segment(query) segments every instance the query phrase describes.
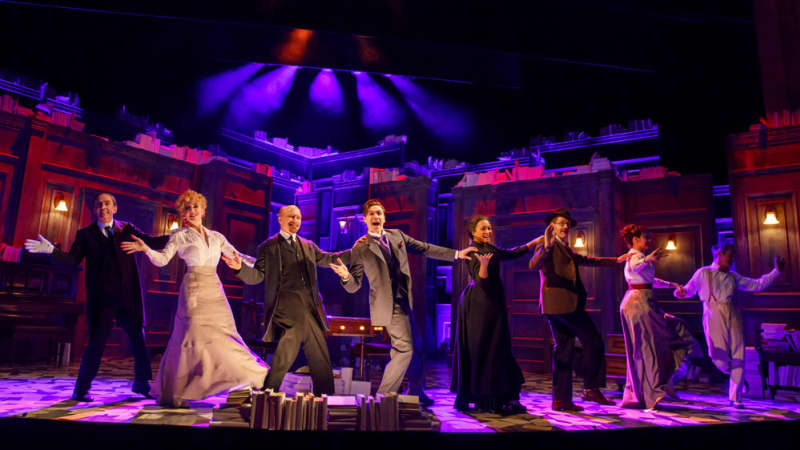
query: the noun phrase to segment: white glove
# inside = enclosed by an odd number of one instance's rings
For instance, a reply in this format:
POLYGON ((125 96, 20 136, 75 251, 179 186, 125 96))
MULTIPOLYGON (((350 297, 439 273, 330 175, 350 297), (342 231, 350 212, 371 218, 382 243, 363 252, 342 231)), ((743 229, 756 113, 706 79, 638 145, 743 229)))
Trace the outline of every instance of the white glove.
POLYGON ((40 253, 51 254, 54 250, 54 245, 45 238, 40 234, 38 236, 39 240, 27 239, 24 245, 26 250, 31 253, 40 253))

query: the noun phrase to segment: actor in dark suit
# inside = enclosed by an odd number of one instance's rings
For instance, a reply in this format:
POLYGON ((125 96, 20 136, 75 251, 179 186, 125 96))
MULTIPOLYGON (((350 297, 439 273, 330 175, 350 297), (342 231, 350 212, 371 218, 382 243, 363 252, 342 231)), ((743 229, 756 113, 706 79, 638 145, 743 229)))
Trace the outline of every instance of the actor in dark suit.
POLYGON ((469 253, 477 250, 473 247, 458 251, 415 240, 399 230, 384 229, 385 210, 380 201, 372 199, 365 202, 363 210, 369 233, 357 242, 352 251, 350 270, 341 264, 331 266, 342 279, 343 286, 347 292, 354 293, 361 289, 363 276, 365 272, 371 289, 369 298, 371 325, 385 327, 391 339, 390 361, 385 370, 378 393, 398 392, 407 369, 409 370, 409 393, 420 396, 422 405, 429 405, 433 403, 424 393, 424 380, 421 357, 417 356, 412 363, 415 348, 421 348, 421 339, 410 316, 413 304, 411 276, 408 259, 408 252, 419 254, 438 260, 453 261, 459 258, 469 259, 469 253))
POLYGON ((97 220, 88 226, 77 231, 75 239, 68 254, 56 249, 40 235, 38 240, 26 240, 25 247, 30 253, 51 253, 56 263, 78 265, 85 257, 86 307, 89 341, 83 355, 72 398, 78 401, 93 401, 88 394, 92 381, 97 374, 106 343, 110 335, 114 321, 127 333, 135 362, 135 378, 132 391, 149 397, 150 386, 148 382, 153 376, 143 333, 144 320, 142 294, 136 262, 133 255, 127 254, 120 249, 120 242, 132 240, 130 236, 136 236, 143 240, 152 248, 162 249, 168 240, 168 236, 152 237, 142 232, 132 224, 113 219, 117 209, 116 199, 110 193, 100 193, 95 200, 95 215, 97 220))
POLYGON ((579 265, 615 267, 627 258, 599 258, 580 255, 569 247, 569 230, 577 224, 566 209, 558 209, 546 217, 547 226, 544 243, 537 246, 529 265, 532 270, 540 270, 540 309, 549 321, 554 345, 552 360, 553 383, 552 392, 553 398, 552 409, 563 411, 579 411, 584 409, 572 402, 572 365, 575 349, 575 337, 579 338, 583 347, 583 361, 581 365, 584 379, 583 399, 606 405, 614 404, 605 398, 600 389, 606 385, 605 372, 604 345, 602 337, 585 309, 587 293, 580 277, 579 265))
POLYGON ((239 257, 230 258, 223 255, 223 259, 242 281, 248 284, 264 283, 266 294, 264 299, 266 332, 263 337, 264 342, 279 340, 270 369, 265 380, 265 387, 278 391, 285 375, 295 360, 302 344, 304 353, 308 361, 315 395, 334 394, 332 367, 326 341, 326 333, 329 329, 326 315, 319 292, 316 267, 328 267, 337 257, 349 261, 349 251, 338 253, 328 253, 321 250, 312 242, 297 236, 302 218, 299 208, 293 205, 280 208, 278 220, 282 231, 260 244, 254 267, 243 265, 239 257))

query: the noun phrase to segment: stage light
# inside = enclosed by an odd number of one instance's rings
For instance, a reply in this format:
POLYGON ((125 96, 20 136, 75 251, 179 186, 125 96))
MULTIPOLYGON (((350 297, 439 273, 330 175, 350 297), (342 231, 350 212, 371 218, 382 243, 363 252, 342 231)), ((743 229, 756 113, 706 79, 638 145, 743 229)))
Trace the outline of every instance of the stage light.
POLYGON ((666 244, 665 249, 671 251, 677 250, 677 246, 676 241, 674 236, 670 236, 666 244))
POLYGON ((362 331, 366 330, 365 329, 365 326, 362 325, 358 328, 362 331))
POLYGON ((56 211, 67 212, 68 209, 64 194, 59 191, 55 193, 53 201, 54 208, 56 211))
POLYGON ((767 209, 763 223, 763 224, 768 225, 775 225, 780 223, 780 222, 777 218, 777 211, 773 208, 771 207, 767 209))
POLYGON ((331 69, 322 69, 315 78, 310 87, 309 93, 309 97, 311 101, 323 110, 336 114, 341 114, 344 110, 344 95, 341 87, 336 77, 331 69))
POLYGON ((340 328, 340 330, 344 331, 346 328, 344 325, 341 325, 340 328))
POLYGON ((401 104, 396 100, 387 92, 368 74, 365 73, 355 78, 357 95, 362 107, 361 110, 362 122, 366 128, 375 131, 386 130, 393 130, 405 120, 405 111, 401 104))
POLYGON ((585 243, 585 234, 581 231, 580 230, 577 234, 574 245, 574 248, 585 248, 586 244, 585 243))
POLYGON ((352 71, 353 75, 360 75, 363 73, 360 71, 353 71, 353 73, 352 71))

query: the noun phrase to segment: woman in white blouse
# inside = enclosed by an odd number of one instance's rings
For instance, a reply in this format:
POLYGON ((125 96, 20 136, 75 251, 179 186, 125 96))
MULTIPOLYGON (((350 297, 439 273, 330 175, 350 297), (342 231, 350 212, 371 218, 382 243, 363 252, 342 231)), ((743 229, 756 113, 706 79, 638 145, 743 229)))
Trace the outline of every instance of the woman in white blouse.
POLYGON ((624 335, 627 359, 627 371, 625 388, 621 407, 654 409, 660 400, 674 389, 670 383, 672 375, 682 362, 695 342, 685 323, 674 316, 663 312, 653 295, 653 288, 678 288, 678 283, 664 281, 655 277, 654 263, 666 255, 660 247, 648 254, 644 254, 652 245, 651 236, 640 226, 632 224, 624 227, 621 232, 631 255, 624 268, 624 275, 629 288, 620 305, 621 322, 624 335))
POLYGON ((237 331, 233 316, 216 270, 221 254, 232 256, 238 253, 222 234, 205 228, 202 223, 207 203, 205 197, 192 190, 187 190, 175 201, 185 227, 173 231, 163 251, 152 250, 141 240, 133 236, 134 242, 123 242, 121 248, 129 253, 143 251, 155 266, 166 266, 176 253, 188 266, 181 287, 172 333, 160 363, 154 391, 158 396, 159 404, 170 407, 186 406, 186 400, 198 400, 246 383, 256 388, 262 388, 268 369, 267 365, 250 351, 237 331))

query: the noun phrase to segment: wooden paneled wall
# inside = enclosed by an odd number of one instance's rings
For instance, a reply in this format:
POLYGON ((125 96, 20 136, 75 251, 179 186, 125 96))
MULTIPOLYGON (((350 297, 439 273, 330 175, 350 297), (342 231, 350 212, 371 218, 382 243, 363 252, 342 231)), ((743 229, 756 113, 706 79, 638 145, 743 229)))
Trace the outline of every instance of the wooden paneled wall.
MULTIPOLYGON (((221 158, 197 165, 69 129, 0 112, 0 209, 5 219, 0 225, 4 242, 20 248, 26 239, 41 234, 67 251, 71 245, 77 230, 92 223, 94 198, 101 192, 111 192, 119 203, 116 218, 131 222, 146 232, 157 235, 169 233, 170 222, 178 217, 173 203, 180 194, 190 187, 202 193, 209 199, 205 225, 225 234, 234 246, 245 253, 254 254, 255 248, 267 235, 272 178, 230 163, 221 158), (65 199, 68 211, 55 211, 56 197, 65 199)), ((166 345, 172 325, 178 290, 185 269, 177 257, 165 268, 157 269, 145 258, 140 258, 140 273, 145 299, 147 344, 157 352, 166 345)), ((245 295, 241 284, 222 263, 219 272, 236 316, 240 315, 239 303, 245 295)), ((127 340, 119 330, 114 330, 105 355, 126 354, 127 340)), ((87 339, 85 317, 80 317, 76 330, 72 354, 78 358, 87 339)), ((84 279, 81 275, 78 291, 79 302, 85 302, 84 279)), ((259 298, 257 289, 251 295, 259 298)))
POLYGON ((800 244, 798 218, 800 206, 800 126, 741 133, 729 136, 727 144, 733 220, 737 251, 736 270, 744 276, 758 277, 772 269, 775 255, 783 256, 787 262, 785 271, 770 288, 763 292, 754 294, 742 293, 737 294, 744 310, 746 343, 750 346, 758 342, 761 323, 788 323, 796 327, 800 325, 800 244), (763 224, 768 209, 776 213, 779 224, 763 224))

